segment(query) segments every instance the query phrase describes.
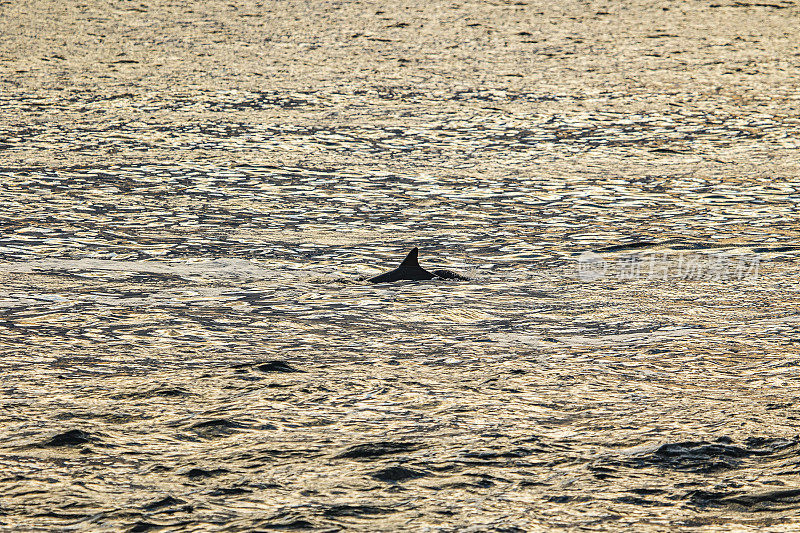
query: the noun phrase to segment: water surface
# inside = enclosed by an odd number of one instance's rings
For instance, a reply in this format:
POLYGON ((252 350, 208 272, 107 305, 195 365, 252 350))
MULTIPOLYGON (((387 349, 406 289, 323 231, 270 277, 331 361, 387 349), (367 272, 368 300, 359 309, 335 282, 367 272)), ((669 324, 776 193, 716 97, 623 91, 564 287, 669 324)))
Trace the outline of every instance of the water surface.
POLYGON ((1 525, 7 530, 99 530, 624 531, 787 531, 796 528, 800 496, 798 417, 798 175, 797 7, 793 4, 579 4, 319 4, 210 3, 207 13, 179 3, 89 8, 35 3, 0 8, 10 36, 2 45, 0 195, 1 525), (371 285, 363 279, 393 268, 416 245, 423 267, 454 269, 471 279, 371 285))

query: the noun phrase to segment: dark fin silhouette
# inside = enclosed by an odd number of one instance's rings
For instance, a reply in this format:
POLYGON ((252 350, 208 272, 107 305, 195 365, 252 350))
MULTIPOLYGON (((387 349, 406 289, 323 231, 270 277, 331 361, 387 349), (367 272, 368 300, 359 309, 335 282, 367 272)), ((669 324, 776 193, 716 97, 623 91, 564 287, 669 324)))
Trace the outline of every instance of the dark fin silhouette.
POLYGON ((429 280, 435 278, 433 274, 423 269, 418 262, 418 248, 414 247, 408 254, 400 265, 394 270, 372 278, 367 281, 374 283, 392 282, 404 280, 410 280, 414 281, 425 280, 429 280))
POLYGON ((469 278, 448 270, 438 270, 430 272, 420 266, 418 260, 418 248, 414 247, 407 255, 398 268, 389 272, 367 279, 373 283, 382 283, 406 280, 418 281, 423 280, 439 279, 460 280, 468 280, 469 278))
POLYGON ((418 261, 418 247, 414 247, 408 254, 402 262, 400 267, 413 268, 421 268, 418 261))

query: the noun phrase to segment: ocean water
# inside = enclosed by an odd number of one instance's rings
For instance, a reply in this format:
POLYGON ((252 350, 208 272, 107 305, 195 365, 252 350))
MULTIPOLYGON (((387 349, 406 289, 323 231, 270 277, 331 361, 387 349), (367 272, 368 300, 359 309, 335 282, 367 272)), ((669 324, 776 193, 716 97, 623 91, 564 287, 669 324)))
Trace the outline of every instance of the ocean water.
POLYGON ((792 3, 708 5, 504 4, 210 4, 206 13, 181 3, 59 6, 35 3, 0 7, 11 37, 0 49, 4 59, 0 127, 0 529, 11 531, 792 531, 800 527, 800 351, 798 114, 797 6, 792 3), (415 245, 423 267, 452 269, 470 279, 372 284, 364 279, 394 268, 415 245), (42 37, 32 30, 52 10, 42 37))

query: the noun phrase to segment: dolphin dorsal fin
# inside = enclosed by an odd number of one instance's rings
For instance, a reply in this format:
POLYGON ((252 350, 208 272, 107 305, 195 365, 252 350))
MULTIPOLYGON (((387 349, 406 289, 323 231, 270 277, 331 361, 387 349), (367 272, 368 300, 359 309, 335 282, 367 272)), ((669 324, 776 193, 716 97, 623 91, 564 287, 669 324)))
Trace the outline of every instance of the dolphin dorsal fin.
POLYGON ((421 268, 418 262, 418 248, 414 247, 408 254, 403 261, 400 266, 408 268, 421 268))

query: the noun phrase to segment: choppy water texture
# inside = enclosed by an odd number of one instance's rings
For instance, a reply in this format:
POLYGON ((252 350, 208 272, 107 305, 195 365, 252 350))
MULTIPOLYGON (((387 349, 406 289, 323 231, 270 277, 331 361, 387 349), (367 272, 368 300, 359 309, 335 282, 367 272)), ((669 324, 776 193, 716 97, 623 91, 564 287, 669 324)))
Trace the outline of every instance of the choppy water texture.
POLYGON ((446 531, 793 531, 800 528, 799 264, 800 5, 786 0, 697 2, 210 2, 0 2, 0 421, 0 528, 11 531, 264 531, 275 530, 446 531), (374 285, 359 280, 390 269, 416 244, 425 268, 449 268, 472 279, 374 285))

